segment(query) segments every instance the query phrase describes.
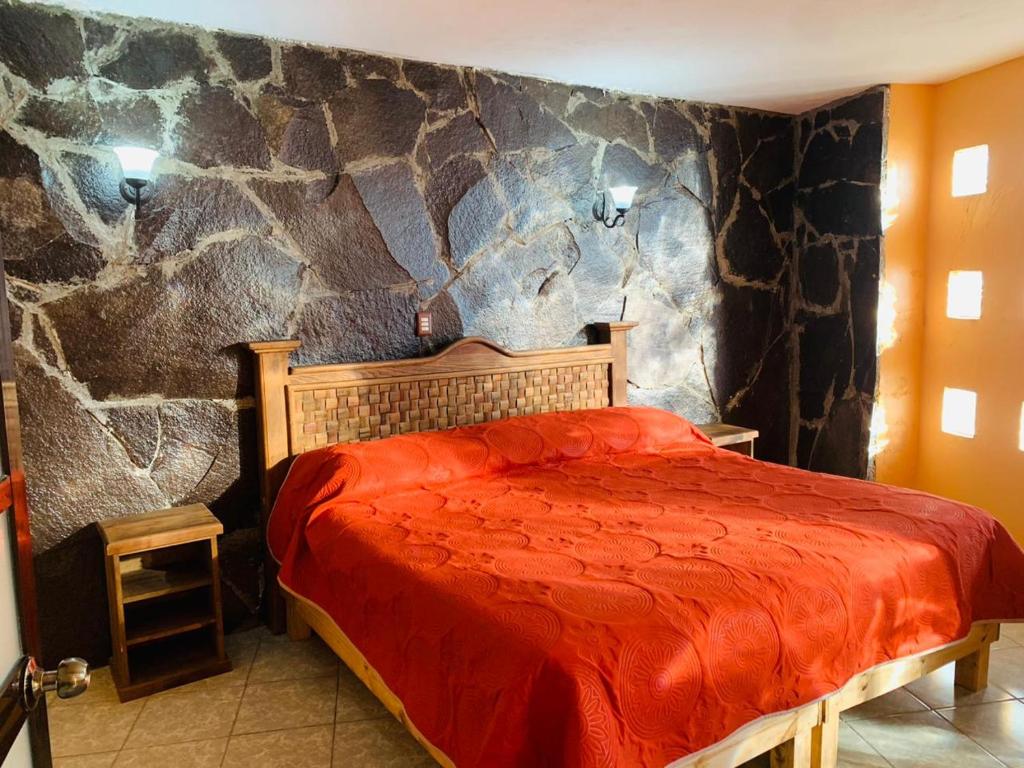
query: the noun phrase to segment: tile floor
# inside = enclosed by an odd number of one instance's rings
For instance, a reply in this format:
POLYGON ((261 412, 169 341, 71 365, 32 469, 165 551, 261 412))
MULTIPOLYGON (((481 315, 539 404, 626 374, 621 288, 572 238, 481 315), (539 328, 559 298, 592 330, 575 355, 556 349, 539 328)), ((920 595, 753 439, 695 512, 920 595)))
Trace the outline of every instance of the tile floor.
MULTIPOLYGON (((50 702, 51 736, 56 768, 100 768, 130 766, 141 768, 205 768, 209 766, 245 766, 303 768, 418 768, 434 765, 428 756, 318 639, 297 644, 259 629, 228 636, 228 650, 235 667, 232 672, 133 702, 119 704, 107 668, 95 670, 91 691, 76 700, 50 702)), ((975 695, 953 687, 951 665, 913 684, 845 713, 841 729, 841 766, 848 768, 913 768, 942 765, 951 768, 1024 768, 1024 625, 1006 625, 992 655, 989 688, 975 695)))

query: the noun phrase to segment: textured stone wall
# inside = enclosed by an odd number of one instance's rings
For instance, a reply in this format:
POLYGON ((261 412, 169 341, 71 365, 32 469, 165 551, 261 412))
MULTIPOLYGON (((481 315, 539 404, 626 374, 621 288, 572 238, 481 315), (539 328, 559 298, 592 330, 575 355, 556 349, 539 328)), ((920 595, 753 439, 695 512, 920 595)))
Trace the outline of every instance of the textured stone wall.
POLYGON ((882 87, 801 116, 797 154, 797 188, 795 210, 795 267, 792 274, 796 286, 793 313, 794 352, 798 374, 794 412, 798 417, 796 460, 800 467, 856 477, 867 476, 869 429, 876 384, 876 327, 882 240, 880 208, 880 185, 883 172, 888 89, 882 87))
MULTIPOLYGON (((259 580, 251 369, 239 345, 253 339, 299 337, 302 362, 391 358, 421 354, 465 334, 485 335, 514 348, 580 344, 589 321, 625 318, 641 322, 630 341, 630 401, 668 407, 698 421, 721 418, 761 429, 761 457, 790 462, 793 446, 792 327, 799 321, 805 365, 818 353, 835 369, 831 348, 808 343, 828 312, 849 314, 852 274, 839 270, 845 298, 792 308, 796 132, 801 125, 792 118, 704 104, 635 97, 496 73, 413 62, 102 15, 91 16, 0 0, 0 230, 11 298, 47 657, 76 652, 99 659, 107 654, 102 568, 92 520, 190 501, 207 501, 224 522, 223 562, 231 622, 257 611, 259 580), (162 155, 154 198, 137 216, 117 193, 119 174, 110 146, 130 143, 158 148, 162 155), (591 206, 604 184, 627 182, 641 187, 625 227, 609 230, 592 220, 591 206), (416 309, 433 310, 437 335, 425 346, 411 333, 416 309)), ((801 222, 832 215, 813 206, 828 195, 813 179, 802 188, 801 222)), ((801 425, 823 423, 800 398, 801 425)), ((805 169, 811 169, 810 130, 802 142, 805 169)))

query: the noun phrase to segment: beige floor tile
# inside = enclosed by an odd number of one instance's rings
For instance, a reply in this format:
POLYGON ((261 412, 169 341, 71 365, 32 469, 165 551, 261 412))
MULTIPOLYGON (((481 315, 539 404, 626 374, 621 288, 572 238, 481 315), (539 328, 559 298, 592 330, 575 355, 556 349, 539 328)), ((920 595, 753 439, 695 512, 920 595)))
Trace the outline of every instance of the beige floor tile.
POLYGON ((333 726, 327 725, 232 736, 223 764, 224 768, 250 768, 255 765, 264 768, 330 768, 332 757, 333 726))
POLYGON ((336 716, 336 722, 350 722, 362 720, 390 717, 390 714, 384 706, 343 663, 339 668, 336 716))
MULTIPOLYGON (((905 686, 907 690, 930 707, 936 709, 976 704, 987 702, 1006 700, 1013 697, 995 683, 990 674, 990 685, 980 692, 971 692, 954 684, 955 665, 952 662, 927 676, 905 686)), ((1005 651, 993 652, 993 657, 997 654, 1005 651)))
POLYGON ((1000 630, 1001 637, 1010 639, 1020 645, 1024 646, 1024 622, 1019 623, 1006 623, 1001 625, 1000 630))
POLYGON ((55 757, 61 757, 106 752, 120 749, 144 706, 144 702, 137 701, 124 704, 84 704, 77 706, 58 706, 49 711, 50 731, 52 752, 55 757))
POLYGON ((940 714, 952 723, 955 727, 978 743, 1011 768, 1018 768, 1024 765, 1024 703, 1017 701, 1008 701, 940 711, 940 714))
POLYGON ((316 677, 321 677, 334 672, 339 662, 336 655, 316 636, 304 641, 293 641, 288 639, 287 635, 267 635, 261 642, 250 671, 250 682, 259 684, 282 680, 316 677))
POLYGON ((839 768, 888 768, 888 762, 878 754, 870 744, 866 741, 847 724, 841 722, 839 732, 839 768))
POLYGON ((922 712, 887 717, 850 721, 849 726, 861 736, 895 768, 931 768, 935 766, 954 766, 958 768, 1002 768, 1002 764, 935 712, 922 712))
POLYGON ((219 738, 229 735, 244 690, 242 686, 222 688, 218 687, 150 697, 129 736, 126 748, 135 748, 219 738))
POLYGON ((870 717, 881 717, 928 710, 928 706, 921 701, 908 691, 902 688, 863 703, 842 713, 841 717, 846 720, 855 720, 870 717))
POLYGON ((250 684, 246 689, 232 734, 241 734, 325 724, 334 722, 337 685, 337 674, 326 677, 280 681, 262 684, 250 684))
POLYGON ((989 683, 1007 691, 1015 697, 1024 697, 1024 646, 1015 648, 1004 648, 992 651, 990 656, 989 683))
POLYGON ((47 705, 49 709, 60 706, 80 706, 90 704, 118 704, 119 700, 111 674, 110 666, 90 669, 90 684, 85 693, 70 699, 61 699, 53 692, 47 693, 47 705))
POLYGON ((122 750, 114 763, 114 768, 217 768, 221 765, 227 744, 227 738, 216 739, 122 750))
POLYGON ((59 758, 53 759, 53 768, 110 768, 119 752, 106 752, 106 753, 59 758))
POLYGON ((1016 641, 1004 635, 1000 637, 1000 639, 992 643, 991 646, 992 650, 995 650, 1007 648, 1021 647, 1021 645, 1016 641))
POLYGON ((386 719, 337 724, 335 728, 334 745, 334 766, 358 766, 362 768, 433 768, 437 764, 399 722, 390 717, 386 719))

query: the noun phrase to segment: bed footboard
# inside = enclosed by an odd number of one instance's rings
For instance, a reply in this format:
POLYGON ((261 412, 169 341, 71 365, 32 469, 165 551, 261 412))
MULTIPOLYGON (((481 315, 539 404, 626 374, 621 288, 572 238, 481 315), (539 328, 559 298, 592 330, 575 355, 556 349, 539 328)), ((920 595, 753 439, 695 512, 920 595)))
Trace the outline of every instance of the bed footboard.
POLYGON ((841 689, 822 701, 822 719, 813 731, 811 762, 812 768, 835 768, 838 764, 839 719, 840 713, 864 702, 890 692, 927 675, 951 662, 955 662, 955 683, 975 692, 987 686, 990 645, 999 638, 999 623, 977 623, 964 639, 925 653, 883 664, 855 676, 841 689))

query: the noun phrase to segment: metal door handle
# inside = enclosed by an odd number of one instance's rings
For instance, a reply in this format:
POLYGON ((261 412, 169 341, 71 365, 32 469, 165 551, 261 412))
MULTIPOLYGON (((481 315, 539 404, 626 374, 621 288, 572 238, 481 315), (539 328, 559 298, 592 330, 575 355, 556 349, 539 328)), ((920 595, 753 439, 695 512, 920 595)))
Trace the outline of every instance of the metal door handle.
POLYGON ((26 711, 33 710, 46 692, 55 691, 58 697, 62 699, 73 698, 85 692, 90 684, 90 673, 88 664, 84 659, 73 657, 62 660, 56 670, 47 671, 38 666, 33 657, 27 657, 22 673, 19 677, 21 702, 26 711))

